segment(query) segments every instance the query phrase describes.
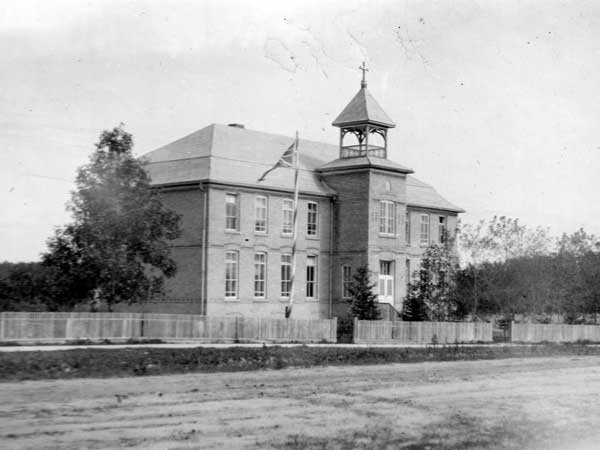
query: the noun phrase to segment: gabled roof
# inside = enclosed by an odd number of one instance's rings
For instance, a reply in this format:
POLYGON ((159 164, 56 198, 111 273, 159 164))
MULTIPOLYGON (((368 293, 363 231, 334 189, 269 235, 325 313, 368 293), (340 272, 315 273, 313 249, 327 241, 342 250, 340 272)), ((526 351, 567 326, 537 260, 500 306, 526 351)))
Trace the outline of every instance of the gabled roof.
POLYGON ((372 168, 376 168, 401 173, 413 173, 415 172, 411 169, 384 158, 380 158, 372 156, 361 156, 363 157, 343 158, 339 158, 324 165, 317 168, 317 171, 322 172, 329 172, 347 169, 372 168))
POLYGON ((396 127, 394 123, 377 102, 366 87, 362 87, 359 91, 334 121, 332 124, 333 126, 340 127, 362 123, 370 123, 390 128, 396 127))
MULTIPOLYGON (((218 124, 212 124, 187 136, 146 154, 141 157, 154 185, 158 186, 207 181, 293 191, 293 168, 279 168, 271 172, 263 182, 257 182, 258 178, 268 169, 274 165, 293 141, 293 137, 288 137, 218 124)), ((336 159, 339 153, 339 146, 300 139, 299 143, 300 155, 300 165, 299 182, 301 192, 330 196, 336 193, 320 180, 319 172, 327 168, 334 170, 338 167, 351 165, 357 169, 361 164, 411 174, 412 170, 386 159, 371 157, 336 159)), ((407 176, 407 203, 412 206, 459 212, 465 212, 446 200, 437 193, 433 187, 411 176, 407 176)))

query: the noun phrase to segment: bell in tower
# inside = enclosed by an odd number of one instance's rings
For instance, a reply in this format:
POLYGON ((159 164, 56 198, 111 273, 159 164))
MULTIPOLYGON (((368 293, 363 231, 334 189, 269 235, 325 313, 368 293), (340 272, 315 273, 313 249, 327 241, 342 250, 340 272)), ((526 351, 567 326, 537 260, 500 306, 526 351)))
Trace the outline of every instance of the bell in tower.
POLYGON ((387 159, 387 130, 396 126, 395 125, 367 89, 366 74, 367 70, 364 61, 361 67, 362 73, 361 89, 333 122, 332 125, 340 128, 340 158, 348 158, 369 156, 387 159))

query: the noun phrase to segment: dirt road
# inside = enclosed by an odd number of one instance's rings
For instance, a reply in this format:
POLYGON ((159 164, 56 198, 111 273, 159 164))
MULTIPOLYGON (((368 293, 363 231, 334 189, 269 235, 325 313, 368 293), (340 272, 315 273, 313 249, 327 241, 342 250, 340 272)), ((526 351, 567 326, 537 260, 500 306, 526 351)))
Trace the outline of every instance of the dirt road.
POLYGON ((563 357, 551 358, 361 366, 130 378, 41 381, 0 384, 0 447, 8 449, 141 449, 145 450, 266 448, 285 449, 481 449, 600 449, 600 357, 563 357))

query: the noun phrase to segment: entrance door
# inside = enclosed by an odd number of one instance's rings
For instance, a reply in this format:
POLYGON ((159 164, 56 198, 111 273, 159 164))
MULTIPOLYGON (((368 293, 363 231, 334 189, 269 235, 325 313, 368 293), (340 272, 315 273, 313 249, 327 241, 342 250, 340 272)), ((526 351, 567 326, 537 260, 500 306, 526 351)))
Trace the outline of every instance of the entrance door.
POLYGON ((393 288, 394 284, 393 267, 393 261, 380 261, 379 284, 379 302, 389 303, 393 305, 393 288))

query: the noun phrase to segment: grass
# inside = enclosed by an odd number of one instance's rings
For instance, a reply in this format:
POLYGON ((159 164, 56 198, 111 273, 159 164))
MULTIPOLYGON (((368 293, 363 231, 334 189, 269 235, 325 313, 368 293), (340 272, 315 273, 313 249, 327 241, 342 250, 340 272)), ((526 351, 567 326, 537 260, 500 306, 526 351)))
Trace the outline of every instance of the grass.
POLYGON ((548 344, 542 345, 511 347, 475 346, 434 346, 423 348, 361 348, 311 347, 304 346, 292 347, 265 346, 261 348, 234 347, 228 348, 134 348, 100 349, 88 348, 52 351, 0 352, 0 381, 11 381, 45 379, 100 377, 119 377, 204 372, 223 372, 320 366, 337 365, 353 365, 424 362, 432 361, 482 360, 512 358, 556 356, 600 356, 600 347, 575 344, 548 344))

